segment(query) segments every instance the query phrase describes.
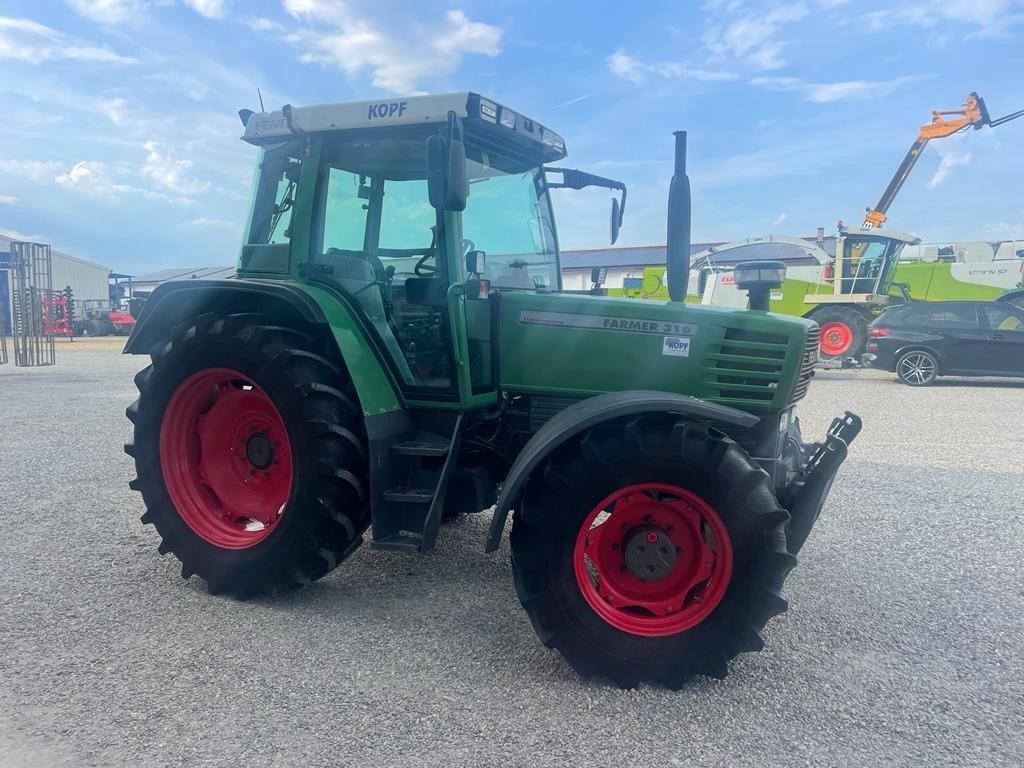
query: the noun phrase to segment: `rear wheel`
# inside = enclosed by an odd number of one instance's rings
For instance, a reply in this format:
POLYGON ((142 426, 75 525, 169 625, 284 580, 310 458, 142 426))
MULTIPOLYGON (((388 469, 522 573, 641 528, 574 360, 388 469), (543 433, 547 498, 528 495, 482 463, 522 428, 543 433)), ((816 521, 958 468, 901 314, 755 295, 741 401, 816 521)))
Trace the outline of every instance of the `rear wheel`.
POLYGON ((160 553, 173 552, 182 563, 182 576, 197 574, 205 579, 211 592, 228 591, 240 597, 309 583, 331 570, 357 547, 368 524, 366 439, 359 410, 348 391, 346 373, 318 353, 318 346, 309 335, 276 325, 265 316, 208 314, 178 328, 152 349, 152 364, 135 377, 141 396, 126 412, 134 424, 134 440, 125 451, 134 457, 138 476, 131 488, 141 491, 147 510, 141 520, 154 525, 162 538, 160 553))
POLYGON ((768 619, 786 609, 780 593, 784 579, 797 560, 785 550, 788 514, 778 507, 768 476, 733 441, 705 425, 657 415, 592 428, 581 440, 558 450, 528 487, 512 531, 513 567, 518 594, 539 636, 549 647, 557 648, 580 674, 606 677, 627 688, 646 681, 678 688, 694 675, 725 677, 729 660, 739 653, 763 648, 760 632, 768 619))
POLYGON ((853 358, 859 360, 867 342, 867 319, 857 311, 844 307, 825 307, 817 312, 811 317, 820 325, 820 353, 822 358, 853 358))
POLYGON ((934 355, 924 350, 913 350, 905 353, 898 358, 896 365, 896 372, 899 379, 910 386, 927 386, 934 383, 938 375, 939 367, 938 362, 934 355))

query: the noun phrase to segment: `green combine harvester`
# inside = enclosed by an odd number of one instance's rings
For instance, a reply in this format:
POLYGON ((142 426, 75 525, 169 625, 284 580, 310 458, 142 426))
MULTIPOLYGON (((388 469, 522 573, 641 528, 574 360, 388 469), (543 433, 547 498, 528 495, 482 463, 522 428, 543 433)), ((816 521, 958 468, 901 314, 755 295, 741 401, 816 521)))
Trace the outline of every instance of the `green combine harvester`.
MULTIPOLYGON (((245 140, 261 149, 236 280, 171 282, 154 290, 124 351, 152 359, 136 377, 140 398, 127 409, 135 437, 127 446, 146 508, 142 521, 157 527, 161 553, 172 553, 213 592, 243 597, 310 584, 355 552, 370 527, 374 549, 410 553, 431 551, 444 520, 494 507, 485 549, 498 549, 510 514, 512 567, 518 594, 544 644, 558 649, 580 674, 606 677, 625 687, 650 682, 678 687, 695 674, 722 677, 735 654, 762 649, 762 627, 787 607, 781 591, 861 423, 852 413, 838 418, 820 442, 803 442, 794 409, 810 385, 819 344, 816 323, 763 311, 782 277, 777 263, 752 264, 734 274, 753 310, 683 304, 688 266, 690 204, 683 133, 676 133, 676 170, 669 196, 668 303, 562 291, 557 234, 549 196, 551 186, 624 188, 616 182, 565 168, 553 182, 545 166, 566 156, 564 140, 548 128, 475 92, 241 113, 245 140)), ((622 206, 614 202, 613 231, 622 221, 622 206)))

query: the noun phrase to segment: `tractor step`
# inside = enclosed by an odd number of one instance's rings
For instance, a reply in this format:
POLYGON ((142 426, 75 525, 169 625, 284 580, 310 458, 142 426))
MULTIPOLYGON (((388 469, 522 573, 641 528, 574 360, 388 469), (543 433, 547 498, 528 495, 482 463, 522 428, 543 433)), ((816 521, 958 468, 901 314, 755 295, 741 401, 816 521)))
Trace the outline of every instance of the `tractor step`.
POLYGON ((382 539, 375 539, 372 543, 372 548, 377 550, 388 551, 415 552, 421 551, 423 540, 421 535, 409 533, 402 533, 389 536, 382 539))
POLYGON ((449 481, 455 466, 461 440, 462 418, 461 413, 454 420, 450 437, 423 429, 416 430, 414 423, 407 422, 390 447, 390 460, 384 463, 376 504, 373 513, 373 545, 375 549, 424 552, 433 548, 441 520, 449 481))
POLYGON ((392 446, 392 452, 397 455, 413 456, 420 457, 443 457, 447 455, 450 448, 450 443, 438 443, 419 440, 399 443, 392 446))
POLYGON ((420 488, 409 486, 401 486, 396 488, 384 491, 382 497, 384 501, 402 503, 429 504, 432 500, 434 496, 434 489, 428 488, 420 488))

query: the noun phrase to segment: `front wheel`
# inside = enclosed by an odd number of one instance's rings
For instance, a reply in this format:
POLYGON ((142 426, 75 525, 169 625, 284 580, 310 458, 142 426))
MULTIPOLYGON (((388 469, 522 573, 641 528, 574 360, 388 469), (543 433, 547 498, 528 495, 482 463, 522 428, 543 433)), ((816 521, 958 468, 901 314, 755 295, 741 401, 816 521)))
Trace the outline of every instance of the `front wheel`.
POLYGON ((678 688, 694 675, 725 677, 729 660, 739 653, 763 648, 760 633, 768 619, 786 609, 780 593, 785 577, 797 561, 786 549, 787 513, 778 507, 768 476, 732 440, 702 424, 656 415, 594 427, 580 440, 558 450, 528 487, 512 531, 513 567, 518 594, 543 642, 559 651, 582 676, 604 676, 627 688, 646 681, 678 688))
POLYGON ((867 343, 867 320, 861 313, 848 307, 825 307, 810 317, 820 325, 820 354, 823 359, 839 358, 844 360, 848 358, 860 359, 867 343))
POLYGON ((902 382, 911 386, 927 386, 933 384, 937 378, 939 367, 938 362, 934 355, 924 350, 912 350, 900 356, 896 364, 896 372, 898 377, 902 382))

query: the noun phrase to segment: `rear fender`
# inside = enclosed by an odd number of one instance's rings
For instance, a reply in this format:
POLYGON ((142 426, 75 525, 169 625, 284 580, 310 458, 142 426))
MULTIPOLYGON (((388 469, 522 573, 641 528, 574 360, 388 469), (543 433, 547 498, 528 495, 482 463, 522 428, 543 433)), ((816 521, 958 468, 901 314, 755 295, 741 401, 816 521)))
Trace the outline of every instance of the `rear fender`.
POLYGON ((723 423, 743 428, 751 428, 760 421, 759 417, 742 411, 687 396, 655 391, 634 390, 598 395, 571 405, 551 418, 532 436, 518 456, 506 478, 494 512, 484 551, 491 552, 498 548, 507 517, 533 473, 542 467, 543 461, 556 449, 578 435, 603 422, 646 413, 666 413, 692 417, 697 420, 723 423))
POLYGON ((236 280, 186 280, 169 282, 158 286, 146 302, 124 350, 124 354, 147 354, 158 341, 169 336, 173 326, 207 312, 242 313, 251 312, 271 315, 280 318, 282 325, 292 324, 318 327, 323 330, 323 337, 346 365, 365 415, 394 411, 402 407, 398 394, 383 365, 368 351, 373 348, 363 329, 342 302, 331 308, 329 319, 318 301, 299 286, 284 282, 236 280))

